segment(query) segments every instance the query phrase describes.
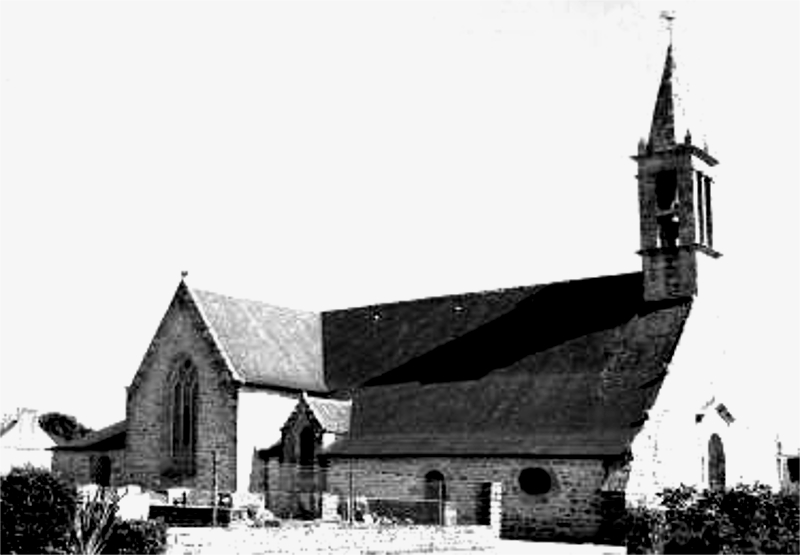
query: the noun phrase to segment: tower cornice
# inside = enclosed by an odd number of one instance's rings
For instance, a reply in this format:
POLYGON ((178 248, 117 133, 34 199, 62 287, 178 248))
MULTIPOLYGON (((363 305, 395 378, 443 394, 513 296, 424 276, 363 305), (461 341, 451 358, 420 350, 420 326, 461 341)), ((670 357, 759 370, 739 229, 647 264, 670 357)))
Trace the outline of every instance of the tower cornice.
POLYGON ((696 156, 708 165, 712 167, 718 165, 718 160, 705 150, 690 144, 677 144, 674 146, 666 149, 656 150, 655 151, 648 149, 644 152, 631 156, 632 159, 638 161, 651 159, 660 155, 664 156, 675 155, 691 154, 696 156))

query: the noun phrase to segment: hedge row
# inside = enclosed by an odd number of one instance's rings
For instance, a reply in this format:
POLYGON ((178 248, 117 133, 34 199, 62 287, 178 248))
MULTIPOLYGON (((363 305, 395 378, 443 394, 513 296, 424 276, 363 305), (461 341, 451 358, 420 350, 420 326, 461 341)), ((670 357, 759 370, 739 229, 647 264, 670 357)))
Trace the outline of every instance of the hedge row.
POLYGON ((661 507, 653 509, 643 508, 630 508, 621 527, 628 553, 797 553, 800 548, 800 500, 797 493, 775 493, 763 485, 748 486, 741 485, 732 489, 716 491, 710 490, 699 492, 689 487, 667 489, 661 493, 661 507))

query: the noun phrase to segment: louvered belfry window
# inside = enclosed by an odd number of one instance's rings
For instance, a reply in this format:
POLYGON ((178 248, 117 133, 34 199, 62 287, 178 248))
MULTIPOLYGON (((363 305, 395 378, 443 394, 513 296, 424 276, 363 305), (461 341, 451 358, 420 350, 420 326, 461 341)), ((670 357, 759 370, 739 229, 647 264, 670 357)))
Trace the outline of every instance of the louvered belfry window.
POLYGON ((678 175, 675 169, 658 172, 655 177, 655 183, 657 218, 660 248, 674 248, 678 243, 680 221, 678 211, 679 200, 678 195, 678 175))
POLYGON ((184 475, 190 475, 194 473, 194 463, 196 448, 198 391, 197 370, 189 357, 180 360, 174 370, 171 394, 171 407, 172 411, 171 428, 171 451, 174 469, 184 475))

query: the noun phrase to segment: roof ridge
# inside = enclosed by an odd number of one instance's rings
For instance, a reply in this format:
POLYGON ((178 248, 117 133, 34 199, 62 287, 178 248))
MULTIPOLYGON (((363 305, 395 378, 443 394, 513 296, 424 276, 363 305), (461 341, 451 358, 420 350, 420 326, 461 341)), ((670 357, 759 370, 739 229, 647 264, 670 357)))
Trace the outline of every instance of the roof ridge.
POLYGON ((641 270, 610 274, 577 278, 570 278, 555 281, 516 286, 503 287, 473 291, 466 291, 459 293, 455 293, 436 295, 385 302, 381 302, 350 307, 325 310, 320 313, 325 314, 355 310, 395 306, 399 305, 429 301, 441 301, 447 299, 466 298, 484 296, 492 294, 502 294, 510 292, 519 292, 527 290, 541 289, 548 286, 600 279, 624 276, 631 276, 637 274, 643 274, 641 270))
POLYGON ((298 309, 286 306, 269 303, 261 300, 243 297, 235 296, 229 294, 192 287, 186 286, 192 292, 198 292, 204 294, 220 297, 233 301, 255 304, 274 309, 313 316, 321 314, 321 312, 302 309, 298 309))

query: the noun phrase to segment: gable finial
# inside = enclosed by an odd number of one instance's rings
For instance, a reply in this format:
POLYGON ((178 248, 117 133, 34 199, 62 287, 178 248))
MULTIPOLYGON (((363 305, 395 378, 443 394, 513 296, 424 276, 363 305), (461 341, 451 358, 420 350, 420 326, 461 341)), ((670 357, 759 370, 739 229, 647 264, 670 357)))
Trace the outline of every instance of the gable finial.
POLYGON ((188 271, 184 270, 182 271, 181 272, 181 282, 183 282, 188 275, 188 271))
POLYGON ((669 45, 671 48, 673 41, 673 23, 676 16, 673 11, 668 11, 666 10, 661 12, 660 18, 666 21, 666 24, 669 35, 669 45))

